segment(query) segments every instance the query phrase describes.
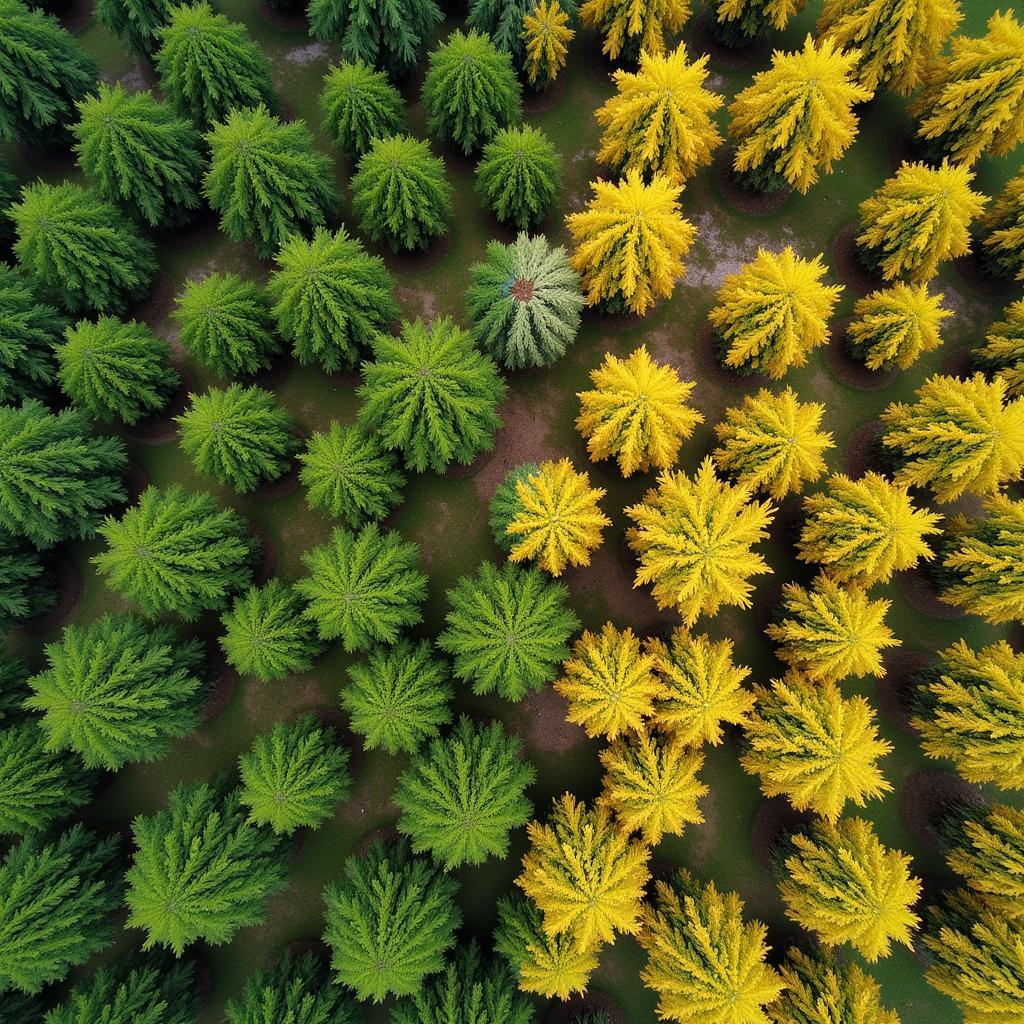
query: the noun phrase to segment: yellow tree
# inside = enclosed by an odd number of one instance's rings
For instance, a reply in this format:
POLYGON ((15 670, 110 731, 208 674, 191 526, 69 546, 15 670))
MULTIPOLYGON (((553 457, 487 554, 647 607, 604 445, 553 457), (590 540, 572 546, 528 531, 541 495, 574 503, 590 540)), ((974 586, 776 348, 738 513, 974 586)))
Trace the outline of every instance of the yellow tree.
POLYGON ((962 877, 969 888, 981 896, 986 904, 1005 917, 1018 920, 1024 919, 1024 811, 1005 804, 996 804, 990 807, 972 811, 953 831, 947 862, 950 868, 962 877))
POLYGON ((982 363, 1007 384, 1007 394, 1015 398, 1024 397, 1024 301, 1018 301, 1009 305, 1004 313, 1004 319, 992 325, 986 337, 986 343, 974 353, 982 363))
POLYGON ((538 88, 545 88, 551 84, 566 64, 569 44, 576 33, 569 27, 569 17, 556 0, 539 0, 536 6, 524 15, 523 37, 525 48, 524 68, 529 84, 538 88))
POLYGON ((712 0, 711 7, 715 17, 715 32, 727 45, 740 46, 748 44, 761 35, 771 30, 781 31, 793 17, 803 9, 807 0, 712 0))
POLYGON ((809 351, 828 342, 828 320, 843 288, 839 285, 826 285, 820 280, 827 271, 820 254, 811 261, 798 257, 788 245, 780 254, 759 249, 755 259, 725 279, 717 295, 717 303, 709 315, 725 352, 725 364, 731 368, 764 373, 775 379, 781 378, 791 368, 805 365, 809 351))
POLYGON ((693 243, 696 233, 694 226, 682 216, 678 200, 683 188, 657 173, 647 185, 637 171, 629 171, 620 182, 595 181, 591 183, 593 196, 585 210, 567 215, 566 224, 575 244, 571 259, 572 266, 581 276, 583 290, 590 305, 604 304, 609 310, 627 310, 642 315, 658 301, 671 295, 676 281, 685 275, 683 259, 693 243))
POLYGON ((879 290, 857 300, 854 307, 854 319, 847 331, 848 343, 854 355, 872 370, 907 369, 923 354, 941 346, 940 326, 953 312, 942 307, 943 294, 930 294, 927 284, 912 285, 898 283, 888 288, 879 290))
POLYGON ((983 244, 989 266, 999 275, 1024 281, 1024 171, 1009 181, 984 217, 982 223, 986 233, 983 244))
POLYGON ((754 502, 750 488, 721 481, 717 476, 710 458, 706 458, 692 478, 683 472, 663 472, 656 488, 649 490, 642 503, 625 509, 635 525, 627 531, 627 541, 640 560, 634 585, 650 585, 659 608, 675 607, 689 627, 701 614, 714 615, 723 604, 750 608, 751 577, 772 572, 764 558, 752 546, 766 538, 775 509, 769 502, 754 502))
POLYGON ((596 120, 604 128, 597 159, 620 174, 632 170, 648 175, 661 174, 680 186, 703 166, 711 163, 713 152, 723 141, 711 117, 724 101, 721 96, 705 88, 708 56, 704 55, 692 63, 688 61, 685 45, 681 43, 669 54, 641 53, 639 71, 616 70, 612 77, 618 91, 595 112, 596 120))
POLYGON ((625 478, 638 470, 667 469, 675 464, 682 441, 690 436, 704 417, 686 403, 695 385, 692 381, 683 382, 674 368, 651 359, 642 344, 624 360, 607 353, 601 366, 589 373, 594 389, 576 394, 581 404, 581 413, 576 422, 577 429, 584 438, 592 461, 615 457, 625 478))
POLYGON ((754 188, 765 192, 777 190, 787 185, 805 194, 817 181, 822 171, 828 173, 851 145, 858 131, 858 119, 852 110, 855 104, 869 100, 873 92, 856 83, 853 77, 859 54, 856 50, 844 52, 827 36, 816 43, 809 34, 801 51, 790 53, 775 51, 770 69, 756 74, 752 84, 738 94, 730 106, 729 134, 736 142, 734 166, 754 188))
POLYGON ((602 51, 613 60, 621 56, 633 60, 642 51, 659 55, 665 51, 665 36, 679 33, 691 13, 690 0, 586 0, 579 9, 583 26, 602 32, 604 36, 602 51))

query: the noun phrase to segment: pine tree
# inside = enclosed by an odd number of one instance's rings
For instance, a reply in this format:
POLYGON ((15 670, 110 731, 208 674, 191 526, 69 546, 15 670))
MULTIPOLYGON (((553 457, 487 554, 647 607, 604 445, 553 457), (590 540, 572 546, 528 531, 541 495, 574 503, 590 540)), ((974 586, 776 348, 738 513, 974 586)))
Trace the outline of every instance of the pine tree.
POLYGON ((687 823, 699 824, 705 821, 697 802, 710 791, 696 776, 704 761, 703 754, 687 745, 679 733, 668 736, 642 729, 625 734, 600 753, 604 771, 602 798, 614 810, 619 826, 628 832, 640 832, 649 846, 656 847, 664 835, 681 835, 687 823))
POLYGON ((42 294, 49 294, 71 314, 86 310, 102 313, 117 313, 144 296, 157 269, 153 245, 120 210, 100 198, 96 192, 67 181, 54 186, 39 182, 22 189, 22 200, 9 211, 18 235, 14 250, 23 272, 42 294))
POLYGON ((123 321, 113 317, 101 316, 94 322, 82 320, 65 331, 65 338, 54 350, 61 389, 73 404, 96 420, 132 424, 163 409, 180 383, 179 373, 170 364, 171 349, 163 339, 157 338, 146 324, 135 321, 123 321))
POLYGON ((73 128, 76 156, 87 180, 106 201, 121 203, 134 215, 151 227, 168 227, 187 221, 201 205, 199 186, 205 165, 199 133, 187 120, 177 117, 148 90, 128 94, 118 83, 112 86, 101 84, 96 94, 79 103, 80 119, 73 128))
POLYGON ((52 349, 60 341, 68 322, 54 307, 40 300, 24 275, 7 263, 0 263, 0 404, 17 405, 26 399, 44 399, 51 388, 55 372, 52 349))
POLYGON ((309 671, 324 646, 317 638, 312 624, 302 616, 303 603, 291 587, 276 578, 272 578, 262 586, 252 586, 236 597, 230 609, 220 618, 225 632, 219 641, 227 662, 241 674, 254 676, 262 682, 277 681, 309 671))
POLYGON ((370 346, 379 332, 387 331, 400 312, 393 295, 393 282, 381 258, 368 254, 360 241, 341 228, 333 234, 322 228, 317 228, 311 241, 295 233, 284 241, 275 258, 277 267, 268 284, 268 291, 275 304, 273 310, 281 336, 292 345, 292 353, 301 364, 318 364, 328 373, 356 365, 360 349, 370 346))
POLYGON ((568 700, 567 721, 583 726, 590 737, 601 736, 613 740, 619 736, 642 728, 644 721, 652 714, 656 700, 665 693, 654 670, 654 657, 642 649, 640 640, 629 627, 619 632, 611 622, 605 624, 599 634, 585 631, 573 646, 573 657, 565 662, 562 676, 554 684, 554 689, 568 700))
POLYGON ((566 216, 566 225, 576 244, 570 262, 581 275, 583 289, 589 305, 603 304, 611 312, 624 310, 643 315, 660 300, 671 296, 676 281, 685 275, 685 267, 682 261, 696 237, 696 228, 681 215, 679 201, 682 188, 661 175, 654 175, 650 183, 646 185, 637 172, 631 170, 618 184, 599 180, 591 182, 592 198, 584 210, 566 216))
POLYGON ((136 56, 150 58, 160 46, 160 30, 167 25, 174 5, 172 0, 97 0, 96 13, 101 23, 120 38, 124 47, 136 56))
POLYGON ((857 482, 842 474, 834 474, 827 479, 824 490, 803 498, 805 519, 797 546, 797 556, 801 561, 818 563, 835 582, 865 587, 890 580, 894 572, 913 568, 920 559, 931 560, 933 554, 926 537, 939 533, 940 516, 915 506, 906 487, 893 483, 876 473, 868 472, 857 482))
POLYGON ((501 223, 510 223, 521 230, 540 223, 555 204, 562 188, 562 160, 553 144, 539 128, 525 125, 500 129, 485 146, 476 171, 476 187, 484 203, 501 223))
POLYGON ((109 916, 121 903, 117 864, 117 837, 101 838, 78 824, 48 840, 36 834, 9 848, 0 864, 0 990, 14 989, 25 993, 37 993, 45 984, 63 980, 70 971, 110 944, 116 932, 109 916))
POLYGON ((616 828, 610 810, 599 801, 591 810, 568 793, 555 800, 547 823, 532 821, 526 826, 531 846, 523 858, 523 870, 515 881, 543 914, 543 931, 551 937, 571 933, 583 948, 613 939, 616 932, 633 935, 641 929, 642 893, 649 878, 648 863, 650 848, 616 828))
POLYGON ((549 365, 561 358, 576 339, 585 302, 580 291, 580 280, 562 247, 552 248, 544 235, 531 237, 522 232, 509 246, 497 241, 488 242, 485 261, 471 266, 471 283, 465 297, 472 338, 500 364, 509 370, 549 365))
POLYGON ((376 524, 368 524, 357 533, 341 528, 334 529, 328 542, 303 553, 302 560, 310 574, 295 583, 295 591, 308 602, 304 615, 315 623, 320 640, 341 639, 346 652, 366 651, 375 643, 394 644, 403 629, 421 622, 420 606, 426 595, 427 577, 418 570, 419 546, 412 542, 405 542, 395 530, 381 533, 376 524))
MULTIPOLYGON (((481 35, 489 37, 498 49, 510 55, 516 68, 522 68, 527 61, 527 48, 524 36, 525 23, 528 18, 537 16, 538 5, 536 0, 470 0, 467 22, 467 27, 481 35)), ((577 13, 576 0, 565 0, 564 7, 565 23, 575 20, 577 13)), ((565 38, 560 35, 555 38, 565 38)))
POLYGON ((1004 319, 990 326, 984 346, 975 350, 975 355, 984 366, 1005 382, 1008 396, 1015 398, 1024 397, 1024 299, 1010 304, 1003 313, 1004 319))
POLYGON ((419 473, 429 468, 443 474, 452 462, 469 465, 480 451, 492 451, 495 432, 502 424, 496 411, 507 389, 492 359, 476 350, 469 336, 448 317, 440 317, 428 325, 421 320, 403 321, 400 337, 379 334, 373 344, 373 360, 362 363, 363 382, 358 391, 360 398, 359 425, 370 431, 376 431, 383 448, 402 451, 406 468, 419 473))
POLYGON ((149 486, 119 520, 109 515, 98 530, 108 547, 91 560, 112 590, 136 605, 151 618, 169 611, 187 622, 194 621, 204 611, 221 611, 234 593, 248 586, 252 573, 251 562, 256 545, 247 534, 245 520, 231 508, 220 508, 208 492, 187 492, 177 484, 161 489, 149 486))
POLYGON ((43 550, 69 538, 91 538, 96 532, 105 509, 126 499, 122 478, 127 462, 124 445, 118 438, 93 436, 84 415, 74 409, 52 414, 36 401, 26 401, 18 408, 0 405, 0 539, 7 541, 22 539, 43 550))
POLYGON ((861 233, 856 240, 860 257, 888 281, 904 276, 916 283, 925 283, 937 274, 940 263, 966 255, 971 249, 969 229, 972 220, 981 214, 987 198, 970 189, 974 176, 966 167, 952 165, 944 160, 940 167, 931 167, 921 163, 906 163, 871 196, 860 204, 861 233))
POLYGON ((31 543, 23 539, 14 539, 0 535, 0 631, 6 632, 14 623, 31 618, 48 611, 56 602, 55 581, 49 564, 31 543))
POLYGON ((1005 804, 996 804, 990 807, 971 812, 955 822, 946 859, 949 867, 963 878, 966 885, 984 899, 985 904, 1005 918, 1019 920, 1024 917, 1024 811, 1005 804))
POLYGON ((909 872, 911 857, 882 845, 869 822, 859 818, 844 818, 833 824, 820 820, 792 837, 792 852, 784 859, 788 875, 778 886, 789 917, 800 926, 817 935, 823 944, 829 947, 848 942, 870 963, 890 954, 893 942, 910 948, 919 919, 913 908, 921 893, 921 882, 909 872))
POLYGON ((711 6, 714 16, 713 30, 716 37, 729 46, 741 47, 746 46, 772 30, 780 31, 805 6, 806 0, 714 0, 711 6))
POLYGON ((654 704, 652 723, 690 747, 706 743, 715 747, 725 739, 723 725, 743 725, 754 704, 754 695, 743 685, 751 669, 733 663, 733 644, 730 639, 712 640, 704 634, 693 635, 681 626, 672 632, 669 643, 653 637, 646 640, 645 647, 653 662, 662 690, 654 704))
POLYGON ((778 1001, 771 1008, 772 1024, 900 1024, 898 1013, 882 1006, 880 987, 873 977, 858 965, 818 953, 808 954, 795 947, 788 951, 786 960, 778 970, 786 987, 778 1001))
POLYGON ((401 134, 372 140, 370 149, 361 157, 356 174, 351 179, 353 211, 359 219, 361 230, 374 241, 383 240, 392 250, 424 248, 446 232, 452 213, 451 187, 446 177, 443 162, 432 155, 426 142, 401 134))
POLYGON ((869 799, 878 799, 892 790, 877 764, 879 758, 891 753, 893 745, 879 738, 872 707, 860 694, 844 700, 835 681, 817 682, 795 673, 783 681, 773 680, 770 689, 760 687, 755 690, 757 702, 751 717, 744 723, 745 752, 740 761, 748 773, 759 776, 763 793, 769 797, 784 795, 798 811, 811 811, 834 823, 849 801, 862 808, 869 799))
POLYGON ((414 752, 424 741, 437 735, 441 727, 452 720, 448 703, 453 695, 446 664, 434 657, 431 644, 427 641, 415 642, 400 640, 390 646, 374 648, 365 662, 357 662, 348 667, 348 682, 341 690, 341 704, 349 716, 352 729, 363 737, 363 745, 368 749, 382 748, 390 754, 414 752))
POLYGON ((522 64, 528 83, 535 89, 547 89, 566 65, 568 53, 568 45, 577 33, 570 27, 570 15, 560 0, 538 0, 531 11, 524 13, 522 25, 523 54, 522 64))
POLYGON ((585 0, 580 9, 581 21, 586 28, 598 30, 604 35, 602 50, 612 61, 619 58, 634 59, 642 52, 659 55, 665 52, 665 37, 677 35, 691 14, 690 0, 585 0))
POLYGON ((389 81, 385 73, 378 71, 359 58, 332 66, 324 77, 324 87, 320 97, 323 130, 330 135, 341 152, 352 160, 358 160, 368 151, 375 139, 400 134, 406 130, 404 103, 400 92, 389 81))
POLYGON ((164 95, 179 114, 190 119, 201 129, 207 129, 226 118, 231 111, 261 105, 274 106, 274 95, 268 60, 249 36, 245 27, 215 12, 205 0, 189 5, 181 4, 171 9, 165 26, 158 31, 160 46, 155 61, 164 95))
POLYGON ((854 307, 854 320, 847 330, 847 340, 853 354, 871 370, 906 370, 923 354, 942 346, 940 331, 941 323, 954 313, 942 306, 943 294, 930 295, 927 284, 909 285, 899 282, 889 287, 876 291, 857 300, 854 307))
POLYGON ((748 487, 723 481, 716 476, 711 458, 705 458, 693 478, 680 471, 666 471, 659 476, 657 487, 647 491, 643 503, 627 507, 626 513, 635 525, 627 530, 626 539, 638 558, 635 586, 649 584, 659 608, 677 607, 686 625, 692 626, 701 614, 714 615, 724 604, 750 608, 751 577, 772 572, 764 558, 753 547, 766 538, 775 509, 769 502, 755 502, 748 487), (714 560, 706 556, 714 551, 714 560))
POLYGON ((759 248, 755 259, 725 279, 717 294, 717 305, 710 311, 709 318, 716 328, 726 366, 746 372, 761 372, 775 379, 781 379, 790 368, 805 366, 809 352, 827 343, 829 338, 828 320, 844 287, 823 284, 820 279, 828 272, 819 255, 810 261, 797 256, 788 245, 778 254, 759 248))
POLYGON ((674 51, 663 55, 641 51, 639 70, 635 73, 618 68, 612 76, 617 92, 594 113, 598 123, 604 129, 597 158, 620 174, 635 170, 643 175, 662 175, 675 185, 682 185, 702 167, 711 163, 714 150, 723 142, 712 118, 723 102, 722 96, 705 88, 708 55, 689 63, 685 44, 680 43, 674 51))
POLYGON ((183 640, 167 625, 150 626, 131 614, 109 613, 86 626, 68 625, 58 641, 45 645, 47 668, 29 679, 32 694, 24 705, 42 715, 39 725, 46 738, 48 751, 74 750, 87 767, 116 771, 127 764, 155 760, 166 753, 171 740, 189 735, 198 726, 204 686, 198 674, 204 655, 198 640, 183 640))
POLYGON ((785 987, 782 978, 768 963, 767 929, 761 922, 743 920, 743 904, 736 892, 720 893, 712 881, 702 886, 689 872, 682 868, 668 881, 655 881, 655 903, 644 907, 643 926, 639 941, 648 958, 640 977, 659 997, 657 1010, 659 1019, 699 1024, 760 1024, 768 1020, 762 1007, 775 1001, 785 987))
POLYGON ((1024 170, 1009 181, 1001 193, 993 200, 992 205, 982 219, 982 224, 986 233, 983 243, 987 264, 994 273, 1002 277, 1024 281, 1024 170))
POLYGON ((602 364, 590 373, 593 390, 577 393, 582 408, 575 427, 586 440, 591 462, 616 457, 623 477, 630 477, 635 471, 666 470, 675 464, 682 443, 704 419, 703 415, 686 404, 696 382, 681 380, 675 368, 651 359, 644 344, 623 360, 607 352, 602 364))
POLYGON ((257 970, 247 977, 241 996, 229 1000, 225 1010, 226 1024, 358 1024, 358 1012, 340 988, 330 984, 327 972, 319 957, 312 952, 296 956, 287 951, 274 967, 257 970))
POLYGON ((770 69, 755 74, 753 83, 738 94, 729 107, 729 132, 737 144, 733 167, 751 187, 766 193, 788 186, 804 194, 841 159, 854 140, 858 130, 858 117, 852 112, 855 105, 871 99, 872 91, 856 83, 854 76, 859 51, 843 51, 830 36, 823 37, 818 43, 808 34, 802 50, 789 53, 774 52, 770 69))
POLYGON ((457 881, 423 858, 410 855, 405 839, 390 845, 378 840, 364 855, 347 858, 342 879, 325 889, 325 941, 331 946, 333 975, 338 983, 352 989, 360 1000, 379 1003, 389 995, 410 996, 419 991, 425 978, 443 969, 445 953, 453 946, 461 915, 454 899, 458 889, 457 881))

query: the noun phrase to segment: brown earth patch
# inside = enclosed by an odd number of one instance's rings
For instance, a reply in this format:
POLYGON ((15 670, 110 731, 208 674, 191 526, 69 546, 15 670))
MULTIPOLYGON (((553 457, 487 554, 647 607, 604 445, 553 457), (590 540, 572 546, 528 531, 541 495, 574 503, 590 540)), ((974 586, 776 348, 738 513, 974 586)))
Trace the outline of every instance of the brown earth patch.
POLYGON ((215 974, 207 953, 202 946, 193 946, 189 952, 189 962, 193 970, 191 990, 196 1010, 201 1011, 208 1006, 215 986, 215 974))
POLYGON ((970 253, 951 262, 961 280, 971 289, 987 296, 1002 298, 1006 304, 1015 297, 1017 285, 1010 279, 994 275, 986 265, 980 241, 975 240, 970 253))
POLYGON ((770 193, 763 193, 746 187, 734 170, 732 152, 728 149, 723 149, 717 154, 712 167, 712 171, 718 192, 728 205, 738 212, 748 216, 764 216, 777 211, 784 207, 792 194, 792 189, 786 188, 770 193))
POLYGON ((685 825, 684 835, 690 837, 689 860, 694 868, 703 873, 709 870, 720 833, 718 807, 718 791, 711 780, 705 780, 698 771, 698 779, 708 785, 708 791, 698 802, 698 807, 704 818, 703 823, 685 825))
POLYGON ((882 655, 886 674, 876 680, 877 703, 890 723, 902 733, 914 736, 918 735, 910 723, 917 685, 916 678, 919 672, 931 664, 932 659, 922 652, 891 647, 882 655))
POLYGON ((290 835, 289 850, 289 863, 294 866, 300 857, 308 839, 309 829, 305 827, 299 827, 290 835))
POLYGON ((529 746, 546 753, 565 754, 588 740, 583 728, 567 721, 568 701, 549 684, 540 691, 525 698, 520 705, 526 719, 524 739, 529 746))
POLYGON ((832 269, 835 276, 842 284, 859 297, 886 286, 880 276, 872 275, 864 266, 857 254, 856 239, 861 231, 860 221, 853 221, 840 229, 833 240, 832 249, 833 264, 832 269))
POLYGON ((963 617, 966 613, 960 607, 942 602, 939 597, 941 590, 929 563, 920 563, 912 569, 902 571, 897 574, 901 592, 908 603, 913 609, 929 617, 945 621, 952 621, 963 617))
POLYGON ((611 997, 599 991, 593 990, 583 994, 575 994, 564 1000, 552 999, 543 1018, 544 1024, 576 1024, 585 1014, 596 1013, 605 1013, 612 1024, 629 1024, 626 1016, 611 997))
POLYGON ((904 163, 921 162, 922 156, 918 149, 916 136, 913 132, 897 131, 890 136, 889 157, 889 164, 894 175, 904 163))
POLYGON ((92 21, 94 14, 94 0, 65 0, 64 9, 58 14, 58 19, 62 27, 71 34, 75 35, 83 31, 92 21))
POLYGON ((841 320, 833 325, 830 339, 825 351, 829 367, 835 377, 848 386, 863 391, 876 391, 889 387, 900 374, 896 368, 872 370, 853 355, 848 342, 848 330, 853 321, 852 316, 841 320))
POLYGON ((218 645, 211 645, 211 651, 208 659, 209 679, 208 698, 202 712, 203 721, 208 722, 222 714, 230 704, 237 688, 238 676, 236 672, 228 663, 218 645))
MULTIPOLYGON (((296 492, 299 486, 300 465, 293 457, 287 470, 275 479, 265 481, 257 486, 251 495, 254 500, 263 502, 275 501, 289 496, 296 492)), ((300 451, 305 445, 301 441, 296 448, 300 451)))
POLYGON ((355 851, 356 856, 365 856, 376 842, 380 841, 389 846, 393 845, 401 839, 401 835, 393 825, 379 827, 367 834, 360 842, 355 851))
POLYGON ((953 347, 946 347, 940 366, 940 372, 945 375, 968 379, 978 369, 975 365, 972 349, 964 345, 953 347))
POLYGON ((58 553, 52 570, 56 576, 55 597, 54 603, 45 611, 22 622, 20 628, 33 636, 68 624, 73 617, 84 591, 84 586, 81 574, 67 553, 58 553))
POLYGON ((308 955, 313 955, 325 966, 331 960, 331 947, 321 939, 302 939, 290 943, 286 948, 286 952, 296 959, 308 955))
MULTIPOLYGON (((126 318, 144 322, 154 329, 167 320, 173 307, 176 291, 175 282, 167 272, 160 271, 155 276, 145 297, 131 307, 126 318)), ((166 241, 178 237, 169 230, 157 237, 158 242, 166 241)), ((178 243, 170 243, 176 248, 178 243)))
POLYGON ((385 264, 394 273, 415 276, 435 267, 447 257, 451 245, 450 231, 446 231, 443 235, 433 240, 424 248, 418 250, 395 252, 388 247, 382 253, 385 264))
POLYGON ((843 453, 843 471, 855 481, 871 470, 877 470, 879 465, 878 458, 883 425, 877 420, 871 420, 857 426, 849 435, 843 453))
POLYGON ((705 321, 698 332, 695 347, 699 369, 712 376, 720 383, 734 389, 745 391, 754 383, 760 384, 759 375, 742 376, 729 367, 725 366, 720 357, 719 344, 715 326, 710 321, 705 321))
POLYGON ((257 7, 259 15, 270 24, 277 28, 293 31, 308 30, 308 20, 305 8, 301 5, 294 7, 284 5, 280 6, 262 2, 257 7))
POLYGON ((566 74, 563 72, 545 89, 538 91, 528 85, 524 86, 522 108, 524 114, 530 115, 549 111, 558 105, 564 97, 565 91, 566 74))
POLYGON ((812 820, 809 814, 796 811, 784 797, 776 796, 765 800, 756 810, 752 824, 752 848, 756 858, 764 869, 771 871, 775 869, 778 857, 787 836, 812 820))
POLYGON ((131 459, 128 466, 128 470, 125 479, 125 486, 127 497, 127 504, 132 505, 136 504, 143 491, 149 486, 150 480, 148 472, 140 462, 131 459))
MULTIPOLYGON (((430 322, 437 316, 437 293, 433 290, 413 285, 400 284, 396 288, 396 295, 404 316, 410 320, 420 318, 430 322)), ((400 333, 400 325, 391 332, 396 334, 400 333)))
POLYGON ((970 784, 951 772, 924 770, 913 773, 905 780, 899 790, 900 815, 906 826, 915 839, 925 847, 942 852, 943 844, 940 830, 945 816, 963 804, 970 806, 983 806, 986 800, 980 787, 970 784))

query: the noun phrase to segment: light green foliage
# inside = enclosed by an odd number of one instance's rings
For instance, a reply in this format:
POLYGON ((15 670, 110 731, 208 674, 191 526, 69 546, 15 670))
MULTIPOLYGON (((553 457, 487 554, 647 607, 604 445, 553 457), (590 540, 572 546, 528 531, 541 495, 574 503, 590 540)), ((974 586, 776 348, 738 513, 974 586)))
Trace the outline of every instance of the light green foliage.
POLYGON ((62 336, 68 321, 52 306, 39 300, 25 276, 8 264, 0 262, 0 404, 15 405, 28 398, 44 398, 52 383, 55 371, 52 349, 62 336))
POLYGON ((518 491, 518 483, 525 483, 540 472, 540 467, 537 463, 528 462, 512 468, 495 490, 489 508, 489 526, 495 543, 508 555, 516 545, 517 539, 508 533, 508 527, 522 512, 522 504, 518 491))
POLYGON ((96 0, 96 14, 101 23, 120 38, 126 49, 141 57, 150 57, 160 45, 159 31, 168 23, 174 0, 96 0))
POLYGON ((273 968, 262 968, 250 974, 240 997, 230 999, 225 1010, 227 1024, 358 1024, 357 1012, 339 988, 331 985, 320 959, 312 952, 296 957, 287 951, 273 968))
POLYGON ((324 130, 331 136, 340 150, 351 159, 356 160, 368 151, 374 139, 402 133, 406 129, 403 99, 400 93, 389 81, 386 75, 359 59, 350 62, 346 61, 331 67, 325 76, 320 102, 324 130))
POLYGON ((553 144, 540 129, 527 125, 501 129, 485 147, 476 171, 476 187, 486 205, 502 223, 510 223, 522 230, 541 222, 557 200, 561 190, 561 159, 553 144))

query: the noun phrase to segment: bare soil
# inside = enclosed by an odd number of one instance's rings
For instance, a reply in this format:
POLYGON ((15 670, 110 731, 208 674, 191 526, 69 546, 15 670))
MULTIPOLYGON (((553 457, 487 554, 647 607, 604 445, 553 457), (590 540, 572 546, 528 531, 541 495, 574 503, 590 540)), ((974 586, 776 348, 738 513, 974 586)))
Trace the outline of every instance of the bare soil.
POLYGON ((861 391, 874 391, 881 390, 891 385, 899 376, 898 369, 870 369, 851 353, 847 337, 849 328, 853 321, 852 316, 836 322, 832 327, 830 340, 826 348, 826 354, 829 366, 834 375, 846 385, 861 391))
POLYGON ((703 53, 709 54, 712 65, 729 70, 747 70, 759 67, 768 61, 771 53, 771 42, 766 36, 756 39, 744 46, 736 47, 727 46, 719 40, 714 31, 713 16, 710 10, 704 10, 701 14, 691 19, 689 33, 691 56, 696 57, 703 53))
POLYGON ((758 375, 742 376, 731 368, 724 365, 720 358, 719 343, 715 326, 709 321, 705 321, 700 328, 696 342, 696 348, 699 369, 713 377, 718 383, 739 391, 746 391, 753 386, 760 387, 762 378, 758 375))
POLYGON ((180 381, 178 388, 163 409, 146 418, 124 428, 126 435, 130 438, 144 444, 155 445, 169 443, 177 437, 178 427, 175 417, 182 415, 189 406, 193 388, 192 375, 172 357, 172 364, 179 373, 180 381))
POLYGON ((384 261, 389 270, 400 275, 410 275, 424 272, 437 266, 447 257, 451 243, 451 231, 446 231, 442 236, 434 240, 426 247, 420 250, 395 252, 388 248, 382 253, 384 261))
POLYGON ((746 216, 764 216, 777 211, 786 205, 793 191, 787 188, 771 193, 762 193, 746 187, 738 178, 733 169, 733 156, 731 148, 722 148, 714 160, 712 171, 718 191, 727 204, 738 212, 746 216))
POLYGON ((941 591, 929 564, 921 562, 914 568, 897 574, 901 592, 911 607, 922 614, 939 620, 952 621, 963 617, 966 613, 958 606, 944 603, 939 598, 941 591))
POLYGON ((877 420, 871 420, 857 426, 850 434, 843 450, 843 471, 852 479, 857 480, 867 472, 879 469, 879 461, 878 457, 882 432, 882 424, 877 420))
POLYGON ((222 714, 230 704, 238 684, 238 676, 234 669, 228 664, 219 646, 212 645, 207 662, 209 669, 209 695, 203 710, 203 721, 208 722, 222 714))
POLYGON ((796 811, 784 797, 778 796, 767 799, 761 803, 755 813, 752 825, 752 848, 756 858, 763 868, 770 871, 774 870, 779 849, 787 836, 812 820, 810 815, 796 811))
POLYGON ((522 108, 524 114, 529 115, 545 112, 554 108, 560 103, 565 93, 566 76, 561 73, 545 90, 537 91, 528 85, 524 85, 522 108))
POLYGON ((562 754, 570 751, 587 741, 587 736, 582 727, 566 721, 568 702, 549 685, 538 692, 530 695, 522 701, 520 706, 527 716, 525 738, 528 745, 542 752, 562 754))
POLYGON ((83 594, 84 588, 82 576, 70 557, 58 553, 56 560, 56 569, 57 581, 55 602, 48 610, 22 623, 21 630, 34 636, 65 625, 71 621, 83 594))
POLYGON ((858 257, 856 247, 856 239, 862 229, 859 221, 854 221, 839 230, 833 242, 832 251, 833 262, 832 269, 834 276, 855 295, 859 297, 884 287, 884 282, 881 277, 871 274, 863 265, 858 257))
POLYGON ((889 722, 902 733, 912 736, 918 735, 910 723, 916 687, 915 679, 918 673, 933 661, 925 653, 900 648, 890 648, 883 655, 885 675, 876 680, 876 693, 878 705, 889 722))
POLYGON ((254 567, 253 582, 258 585, 263 585, 274 576, 277 563, 277 547, 269 532, 261 524, 249 521, 249 531, 256 541, 258 546, 254 558, 254 567))

